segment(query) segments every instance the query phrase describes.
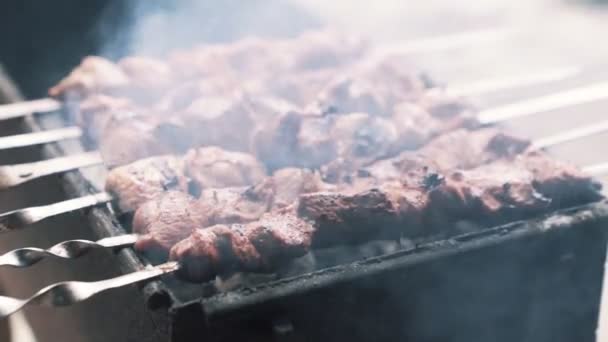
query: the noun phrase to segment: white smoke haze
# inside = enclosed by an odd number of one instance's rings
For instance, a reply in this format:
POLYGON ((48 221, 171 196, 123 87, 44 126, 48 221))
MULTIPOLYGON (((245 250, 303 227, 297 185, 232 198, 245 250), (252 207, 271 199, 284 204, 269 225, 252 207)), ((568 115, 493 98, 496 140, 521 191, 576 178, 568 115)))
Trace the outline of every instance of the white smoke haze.
MULTIPOLYGON (((332 0, 222 1, 215 2, 188 0, 172 2, 169 6, 153 9, 147 5, 133 7, 135 23, 131 28, 130 43, 127 49, 131 54, 161 56, 176 48, 187 48, 202 43, 230 41, 252 35, 267 36, 292 36, 303 30, 324 27, 330 27, 364 36, 379 44, 390 44, 467 31, 502 27, 516 30, 508 39, 473 45, 434 54, 421 54, 410 57, 417 66, 430 72, 433 78, 448 84, 458 84, 557 67, 575 67, 588 68, 593 71, 587 80, 608 79, 608 71, 601 70, 608 59, 608 46, 605 42, 608 31, 608 8, 590 5, 590 1, 526 0, 485 0, 481 1, 443 0, 406 1, 402 0, 332 0)), ((571 109, 558 113, 548 113, 514 123, 508 128, 533 138, 552 134, 576 124, 589 123, 606 116, 597 106, 583 106, 573 116, 571 109)), ((598 148, 590 148, 587 141, 556 148, 552 151, 558 157, 583 164, 608 160, 598 148)), ((547 91, 542 89, 527 89, 523 97, 537 96, 547 91)), ((608 135, 592 138, 596 146, 606 145, 608 135)), ((108 41, 104 54, 112 55, 116 45, 108 41)), ((562 88, 569 86, 565 83, 558 86, 562 88)))

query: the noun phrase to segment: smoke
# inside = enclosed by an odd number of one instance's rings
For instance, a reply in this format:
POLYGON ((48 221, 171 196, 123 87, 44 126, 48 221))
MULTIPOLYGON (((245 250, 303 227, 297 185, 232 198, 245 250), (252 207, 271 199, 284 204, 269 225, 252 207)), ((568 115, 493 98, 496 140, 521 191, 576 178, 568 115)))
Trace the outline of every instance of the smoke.
POLYGON ((179 0, 167 2, 134 0, 125 7, 126 15, 130 20, 122 26, 122 32, 107 40, 101 49, 101 55, 115 57, 125 51, 131 54, 154 56, 161 56, 169 51, 180 48, 190 48, 196 44, 233 41, 251 35, 265 37, 289 37, 308 29, 316 28, 321 24, 314 16, 289 1, 277 0, 264 1, 260 0, 245 1, 229 0, 219 2, 213 1, 179 0))

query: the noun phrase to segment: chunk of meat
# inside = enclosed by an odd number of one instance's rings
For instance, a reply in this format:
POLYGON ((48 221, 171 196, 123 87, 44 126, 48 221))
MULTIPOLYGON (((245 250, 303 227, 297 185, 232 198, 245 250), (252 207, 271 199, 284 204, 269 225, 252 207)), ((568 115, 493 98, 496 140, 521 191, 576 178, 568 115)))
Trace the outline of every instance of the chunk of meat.
POLYGON ((177 82, 176 76, 169 65, 162 61, 152 58, 140 56, 132 56, 121 59, 117 64, 129 79, 130 95, 141 103, 148 104, 156 102, 161 95, 177 82))
POLYGON ((411 237, 418 236, 422 229, 422 217, 426 208, 427 199, 426 192, 419 188, 407 188, 398 183, 386 183, 381 186, 368 189, 353 189, 353 191, 323 192, 303 194, 300 199, 297 212, 300 216, 311 220, 315 223, 316 231, 313 240, 313 245, 317 247, 326 247, 338 244, 354 244, 375 239, 394 239, 403 235, 411 237))
POLYGON ((172 156, 157 156, 159 157, 146 158, 124 166, 116 168, 110 171, 106 179, 106 190, 115 195, 118 200, 119 206, 122 211, 127 212, 134 211, 141 205, 146 202, 154 199, 167 191, 172 190, 187 192, 188 188, 188 180, 182 172, 183 168, 181 161, 178 157, 172 156))
POLYGON ((553 210, 596 201, 602 198, 600 184, 571 165, 553 159, 542 152, 529 152, 518 156, 513 160, 499 160, 473 169, 448 173, 443 183, 432 190, 430 194, 432 212, 429 217, 439 218, 444 217, 442 225, 459 220, 467 220, 486 225, 502 224, 553 210))
POLYGON ((208 189, 203 190, 199 199, 208 209, 211 213, 212 221, 217 224, 245 223, 259 219, 265 212, 284 212, 289 211, 303 193, 325 190, 332 188, 327 184, 323 183, 318 174, 308 170, 292 168, 288 168, 276 171, 271 177, 267 177, 262 181, 249 187, 208 189))
MULTIPOLYGON (((575 166, 569 163, 557 160, 543 152, 539 151, 532 151, 527 153, 517 156, 514 167, 526 169, 532 174, 533 184, 536 190, 544 196, 551 199, 551 207, 556 209, 568 207, 596 201, 602 198, 601 192, 602 184, 575 166)), ((504 165, 507 169, 510 165, 504 165)))
POLYGON ((257 157, 271 170, 288 167, 316 168, 336 158, 337 154, 337 148, 335 140, 330 136, 331 120, 325 117, 294 112, 290 112, 278 117, 259 129, 254 135, 252 149, 257 157))
POLYGON ((379 116, 390 117, 396 105, 403 102, 414 102, 424 94, 426 88, 423 80, 420 76, 412 71, 413 69, 393 60, 388 59, 369 65, 357 66, 352 70, 346 71, 330 83, 319 96, 318 105, 322 112, 346 114, 356 112, 362 112, 379 116))
POLYGON ((273 209, 280 209, 285 208, 297 202, 301 194, 329 190, 333 188, 330 184, 323 182, 319 173, 305 169, 293 168, 285 168, 275 171, 270 179, 274 190, 273 209))
POLYGON ((217 225, 202 229, 195 230, 191 235, 174 246, 170 253, 170 259, 179 261, 182 266, 178 274, 183 278, 190 281, 199 282, 210 280, 218 274, 225 274, 236 271, 261 272, 267 272, 275 270, 281 264, 307 253, 311 243, 311 239, 314 229, 310 224, 292 215, 266 215, 259 220, 245 224, 217 225))
POLYGON ((196 149, 190 149, 184 158, 184 163, 185 173, 193 182, 197 187, 199 191, 206 188, 233 187, 252 185, 259 182, 267 175, 264 166, 253 156, 246 153, 227 151, 217 147, 204 147, 196 149))
POLYGON ((469 221, 488 226, 495 225, 528 217, 547 211, 551 201, 540 193, 534 188, 532 174, 527 170, 519 168, 505 168, 502 163, 494 163, 475 169, 448 173, 442 183, 431 190, 429 195, 430 201, 428 219, 428 225, 443 227, 444 231, 449 231, 449 227, 458 221, 469 221))
POLYGON ((87 136, 94 141, 98 140, 106 129, 113 123, 125 120, 127 118, 136 116, 136 108, 132 101, 128 98, 116 97, 100 94, 95 94, 89 96, 80 103, 75 119, 76 123, 85 130, 87 136))
POLYGON ((199 199, 204 205, 210 213, 211 221, 215 224, 245 223, 259 219, 265 213, 271 209, 274 193, 274 189, 263 183, 257 186, 233 188, 221 188, 215 189, 211 188, 203 190, 199 199))
POLYGON ((98 142, 100 152, 106 165, 111 168, 127 164, 143 158, 167 154, 184 154, 193 144, 192 130, 179 121, 157 115, 139 115, 126 112, 120 117, 112 116, 112 120, 107 122, 98 142))
POLYGON ((129 78, 117 65, 110 61, 101 57, 91 56, 84 58, 80 65, 74 69, 70 74, 49 90, 49 95, 53 97, 72 98, 80 99, 91 93, 107 93, 118 92, 129 85, 129 78))
POLYGON ((139 251, 151 253, 158 253, 162 255, 168 255, 169 250, 178 242, 188 237, 191 233, 197 229, 205 227, 210 224, 208 211, 195 198, 186 193, 178 191, 168 191, 139 206, 134 216, 132 229, 134 233, 141 234, 135 245, 135 249, 139 251))
POLYGON ((489 162, 503 158, 511 158, 524 151, 531 145, 529 139, 522 139, 499 131, 495 129, 485 129, 473 131, 472 132, 465 129, 460 129, 455 131, 444 134, 436 138, 419 150, 421 154, 433 159, 442 170, 458 169, 459 168, 465 169, 478 166, 489 162))
POLYGON ((274 116, 273 108, 268 107, 256 106, 241 94, 233 96, 213 96, 198 98, 179 114, 181 120, 192 132, 196 132, 195 137, 197 146, 217 146, 231 150, 247 152, 250 150, 252 136, 261 118, 270 118, 274 116), (258 110, 265 110, 265 113, 259 113, 258 110))

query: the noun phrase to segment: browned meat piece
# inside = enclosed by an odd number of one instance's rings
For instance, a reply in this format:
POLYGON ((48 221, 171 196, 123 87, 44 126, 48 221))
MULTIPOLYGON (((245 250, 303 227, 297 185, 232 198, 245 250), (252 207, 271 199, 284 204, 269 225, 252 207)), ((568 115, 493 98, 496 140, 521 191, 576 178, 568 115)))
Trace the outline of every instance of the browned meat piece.
POLYGON ((213 224, 245 223, 259 219, 265 213, 271 209, 274 192, 272 188, 263 184, 250 187, 207 189, 203 190, 199 200, 207 208, 213 224))
POLYGON ((183 167, 179 158, 172 156, 160 156, 140 160, 124 166, 116 168, 110 171, 106 179, 106 190, 115 195, 119 202, 119 205, 122 211, 127 212, 136 210, 139 206, 146 202, 154 199, 168 190, 187 191, 188 189, 187 180, 182 173, 183 167))
POLYGON ((294 204, 298 199, 300 194, 330 189, 330 186, 322 182, 318 174, 304 169, 287 168, 279 170, 256 185, 244 188, 232 188, 206 189, 201 193, 200 200, 210 210, 213 223, 219 224, 244 223, 259 219, 263 214, 269 211, 280 211, 294 204))
MULTIPOLYGON (((544 196, 550 199, 552 208, 564 208, 589 202, 596 201, 602 198, 601 191, 601 184, 571 164, 554 159, 545 153, 537 151, 533 151, 519 156, 515 159, 515 167, 526 169, 532 174, 533 184, 536 190, 544 196)), ((504 165, 505 168, 514 167, 509 165, 504 165)))
MULTIPOLYGON (((254 134, 253 145, 254 153, 271 169, 292 166, 299 167, 318 168, 324 165, 327 180, 340 179, 342 174, 348 174, 376 160, 394 155, 402 151, 415 149, 442 133, 452 129, 457 125, 456 121, 445 119, 435 118, 422 108, 408 103, 400 103, 391 117, 380 117, 360 112, 332 115, 313 114, 296 112, 290 112, 279 117, 254 134)), ((463 142, 468 136, 470 130, 463 128, 458 133, 448 134, 444 137, 439 137, 425 149, 443 151, 446 145, 459 142, 464 151, 452 158, 460 160, 466 148, 480 141, 463 142)), ((472 133, 476 136, 470 140, 484 140, 485 133, 472 133)), ((464 125, 469 125, 464 121, 460 121, 464 125)))
POLYGON ((533 185, 533 180, 528 170, 514 167, 506 167, 501 163, 496 163, 483 166, 476 169, 452 172, 447 175, 443 182, 430 191, 429 197, 430 199, 427 225, 447 229, 458 221, 469 221, 485 225, 494 225, 516 220, 543 212, 549 208, 550 200, 537 191, 533 185))
POLYGON ((337 155, 337 148, 336 143, 330 134, 331 122, 327 117, 290 112, 279 117, 257 131, 254 135, 252 148, 256 156, 271 170, 286 167, 293 167, 316 168, 334 159, 337 155))
POLYGON ((403 102, 412 102, 422 97, 426 90, 424 82, 419 75, 412 73, 411 68, 405 67, 394 61, 387 60, 371 65, 359 66, 354 70, 343 73, 349 76, 341 76, 332 81, 320 95, 318 101, 318 106, 322 112, 339 113, 363 112, 379 116, 390 117, 396 105, 403 102))
POLYGON ((80 104, 75 118, 76 124, 84 129, 88 137, 96 141, 111 122, 121 121, 130 116, 135 116, 135 107, 132 101, 126 98, 114 97, 101 94, 94 94, 83 100, 80 104))
POLYGON ((196 149, 192 149, 185 155, 184 160, 185 174, 192 180, 194 185, 198 186, 198 192, 202 189, 209 188, 230 187, 251 185, 259 182, 267 175, 264 166, 251 155, 244 153, 227 151, 217 147, 203 147, 196 149))
POLYGON ((313 240, 314 247, 326 247, 338 244, 350 244, 385 238, 393 239, 403 235, 414 237, 420 234, 422 227, 422 216, 426 210, 427 198, 426 191, 420 187, 416 188, 408 188, 399 183, 385 183, 381 186, 363 190, 357 189, 350 191, 309 193, 301 196, 298 207, 298 214, 303 217, 314 221, 316 230, 313 240))
POLYGON ((180 121, 170 117, 168 118, 153 113, 146 115, 132 115, 128 112, 119 117, 115 114, 106 125, 98 141, 99 149, 107 166, 111 168, 133 162, 139 159, 166 154, 183 154, 194 144, 193 139, 194 132, 180 121))
POLYGON ((170 251, 170 259, 181 262, 179 275, 186 280, 197 282, 207 281, 219 274, 225 274, 236 271, 263 272, 273 271, 279 265, 307 253, 311 243, 311 239, 314 229, 310 224, 292 215, 266 215, 259 220, 245 224, 217 225, 195 231, 186 239, 175 245, 170 251))
POLYGON ((331 137, 336 141, 337 152, 340 157, 347 159, 355 160, 359 165, 364 165, 390 154, 398 138, 395 125, 389 120, 383 118, 371 116, 365 113, 350 113, 352 114, 340 115, 335 117, 330 133, 331 137))
POLYGON ((117 64, 129 78, 130 96, 138 100, 139 103, 150 104, 156 102, 161 95, 172 86, 174 85, 177 80, 169 65, 159 60, 151 58, 138 56, 122 58, 117 64))
POLYGON ((602 186, 573 166, 555 160, 541 152, 531 152, 518 156, 513 160, 501 160, 469 170, 452 172, 445 178, 445 182, 433 189, 430 194, 430 218, 443 220, 443 224, 457 220, 468 220, 487 225, 505 223, 547 211, 596 201, 602 198, 600 191, 602 186))
POLYGON ((284 208, 293 204, 298 200, 301 194, 328 190, 332 189, 332 186, 323 182, 319 173, 304 169, 292 168, 285 168, 275 171, 269 180, 272 184, 274 190, 273 209, 279 209, 284 208))
POLYGON ((141 204, 135 213, 133 220, 133 232, 141 235, 135 245, 135 250, 151 253, 158 253, 166 256, 173 245, 186 238, 194 231, 199 228, 205 227, 210 224, 207 210, 202 206, 200 202, 188 194, 180 191, 168 191, 147 202, 141 204))
POLYGON ((484 129, 471 132, 465 129, 461 129, 440 136, 430 142, 420 150, 421 154, 433 159, 443 171, 458 168, 463 168, 465 169, 478 166, 502 158, 511 158, 524 151, 529 147, 530 143, 529 139, 522 139, 499 131, 494 129, 484 129))
POLYGON ((264 106, 259 103, 254 103, 240 93, 234 96, 222 97, 209 96, 197 99, 179 114, 181 122, 192 131, 199 146, 213 145, 232 150, 248 152, 251 146, 252 135, 259 123, 276 116, 274 109, 269 106, 264 106))
POLYGON ((101 57, 90 56, 83 59, 82 63, 56 85, 49 90, 49 95, 53 97, 72 98, 80 99, 89 94, 102 92, 103 93, 110 93, 120 91, 129 85, 129 77, 114 63, 101 57))
POLYGON ((370 177, 379 180, 398 180, 405 174, 422 169, 445 171, 457 169, 469 169, 483 164, 501 159, 511 160, 529 147, 530 141, 526 139, 521 139, 498 131, 494 129, 482 129, 474 131, 469 131, 465 129, 460 129, 442 135, 432 140, 418 151, 406 151, 393 158, 381 160, 359 171, 360 176, 370 177))
MULTIPOLYGON (((568 197, 568 193, 557 193, 560 187, 554 187, 558 179, 574 186, 565 190, 600 199, 598 188, 593 187, 590 180, 574 170, 553 162, 540 154, 532 153, 518 157, 515 162, 503 159, 493 163, 469 170, 450 172, 446 178, 439 174, 431 172, 420 172, 402 177, 399 182, 390 181, 359 187, 343 187, 338 191, 301 194, 296 211, 299 218, 313 222, 302 234, 299 221, 293 223, 294 230, 284 228, 276 232, 268 225, 253 221, 245 225, 218 225, 199 230, 172 248, 171 257, 184 265, 181 276, 190 281, 205 281, 218 274, 234 271, 260 272, 273 270, 278 262, 285 262, 306 252, 307 248, 321 248, 344 244, 355 244, 375 239, 393 239, 403 236, 414 238, 441 232, 450 234, 458 221, 468 221, 485 226, 504 223, 549 211, 554 207, 553 198, 547 196, 553 192, 558 198, 568 197), (271 247, 258 248, 248 232, 252 226, 273 235, 264 239, 271 247), (554 171, 540 174, 538 164, 554 171)), ((261 221, 271 218, 278 219, 285 216, 276 212, 263 215, 261 221)))

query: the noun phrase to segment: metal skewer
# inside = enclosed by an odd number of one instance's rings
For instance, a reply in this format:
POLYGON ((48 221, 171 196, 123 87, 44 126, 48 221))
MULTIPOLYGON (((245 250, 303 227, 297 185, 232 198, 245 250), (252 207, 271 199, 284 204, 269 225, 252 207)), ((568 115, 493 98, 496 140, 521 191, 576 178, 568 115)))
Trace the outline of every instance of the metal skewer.
POLYGON ((0 106, 0 120, 6 120, 14 118, 22 117, 29 114, 34 113, 44 113, 57 111, 62 108, 62 103, 57 100, 49 98, 44 98, 35 100, 27 101, 11 104, 4 105, 0 106))
POLYGON ((47 218, 58 215, 107 203, 112 201, 112 196, 107 193, 103 192, 98 194, 89 195, 42 206, 30 207, 16 210, 0 214, 0 233, 18 230, 47 218))
POLYGON ((0 166, 0 190, 6 189, 44 176, 61 173, 85 167, 96 165, 103 164, 102 156, 97 152, 87 152, 69 156, 61 157, 40 161, 28 163, 0 166))
POLYGON ((453 96, 478 96, 489 93, 504 91, 547 83, 551 83, 568 79, 581 73, 584 68, 576 67, 562 67, 552 69, 529 72, 522 74, 499 78, 482 80, 460 85, 449 85, 446 89, 447 93, 453 96))
POLYGON ((68 127, 50 130, 41 131, 10 136, 0 137, 0 150, 7 149, 43 144, 70 139, 75 139, 81 137, 83 133, 79 127, 74 126, 68 127))
POLYGON ((580 87, 547 95, 524 101, 518 102, 495 108, 483 110, 478 113, 478 120, 483 124, 493 124, 517 118, 572 106, 608 99, 608 81, 587 86, 580 87))
POLYGON ((85 300, 101 292, 133 284, 152 279, 177 271, 180 267, 177 262, 168 262, 157 266, 109 279, 91 282, 69 281, 52 284, 42 289, 32 296, 26 299, 19 299, 12 297, 4 296, 0 296, 0 318, 5 318, 31 304, 54 307, 63 306, 68 306, 85 300))
POLYGON ((70 240, 64 241, 46 249, 30 247, 15 249, 0 256, 0 266, 8 266, 20 268, 27 267, 33 265, 46 257, 53 257, 67 259, 77 258, 94 249, 108 248, 112 249, 125 247, 133 245, 137 240, 138 237, 135 233, 105 238, 96 241, 84 240, 80 239, 76 240, 70 240))

